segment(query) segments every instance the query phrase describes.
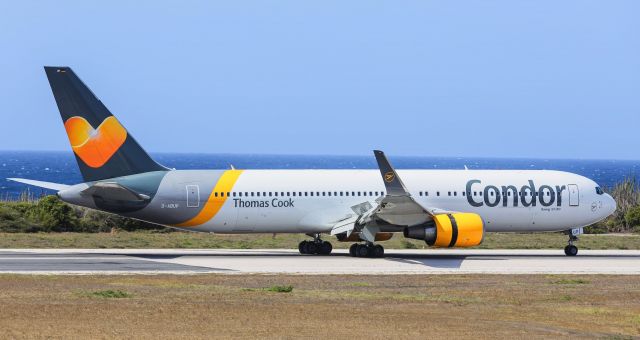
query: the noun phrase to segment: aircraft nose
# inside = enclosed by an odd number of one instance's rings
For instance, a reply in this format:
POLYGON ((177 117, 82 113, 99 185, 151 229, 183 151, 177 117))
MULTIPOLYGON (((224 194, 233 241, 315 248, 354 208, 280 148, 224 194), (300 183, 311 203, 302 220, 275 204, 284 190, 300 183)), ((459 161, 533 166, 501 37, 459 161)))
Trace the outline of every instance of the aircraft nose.
POLYGON ((611 215, 612 214, 616 211, 617 207, 617 204, 615 200, 611 195, 607 194, 605 194, 606 196, 606 208, 607 216, 611 215))

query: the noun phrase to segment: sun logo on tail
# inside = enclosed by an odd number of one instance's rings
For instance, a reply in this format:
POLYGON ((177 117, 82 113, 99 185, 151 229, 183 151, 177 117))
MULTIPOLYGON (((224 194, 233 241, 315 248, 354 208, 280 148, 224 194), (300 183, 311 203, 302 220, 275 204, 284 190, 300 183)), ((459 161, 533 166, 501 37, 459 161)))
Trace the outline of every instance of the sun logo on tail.
POLYGON ((68 119, 64 124, 74 153, 88 166, 94 168, 102 167, 118 150, 124 143, 127 137, 127 131, 118 121, 114 116, 107 117, 96 129, 83 117, 75 116, 68 119))

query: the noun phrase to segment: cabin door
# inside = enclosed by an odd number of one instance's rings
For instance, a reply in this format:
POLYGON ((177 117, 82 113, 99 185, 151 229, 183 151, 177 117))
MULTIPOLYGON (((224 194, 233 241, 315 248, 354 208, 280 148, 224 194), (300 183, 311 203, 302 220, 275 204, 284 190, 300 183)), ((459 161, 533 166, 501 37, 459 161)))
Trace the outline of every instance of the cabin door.
POLYGON ((579 206, 579 193, 578 186, 574 184, 570 184, 568 185, 569 197, 569 205, 572 206, 579 206))
POLYGON ((191 208, 195 208, 199 207, 200 203, 199 186, 197 185, 186 185, 187 197, 187 207, 191 208))

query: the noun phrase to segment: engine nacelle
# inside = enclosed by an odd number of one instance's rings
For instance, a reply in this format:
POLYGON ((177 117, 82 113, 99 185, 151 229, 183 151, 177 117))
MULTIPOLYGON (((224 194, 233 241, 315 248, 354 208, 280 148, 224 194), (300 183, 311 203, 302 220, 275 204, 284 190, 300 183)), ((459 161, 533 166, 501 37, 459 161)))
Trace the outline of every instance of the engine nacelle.
POLYGON ((478 245, 482 242, 484 231, 484 223, 482 219, 478 214, 470 213, 455 213, 451 214, 439 214, 433 216, 433 220, 423 225, 404 228, 404 236, 408 238, 423 240, 430 246, 439 247, 470 247, 478 245))

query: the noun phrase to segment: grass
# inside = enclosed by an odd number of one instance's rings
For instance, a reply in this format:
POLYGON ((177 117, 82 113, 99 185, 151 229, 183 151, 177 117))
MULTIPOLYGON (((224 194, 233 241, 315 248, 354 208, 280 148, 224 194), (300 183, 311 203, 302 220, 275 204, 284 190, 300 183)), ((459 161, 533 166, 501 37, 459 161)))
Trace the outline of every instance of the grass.
POLYGON ((117 298, 115 299, 124 298, 128 298, 132 297, 132 294, 119 290, 102 290, 98 291, 90 292, 89 296, 103 298, 117 298))
POLYGON ((289 293, 293 291, 293 286, 291 285, 283 286, 277 285, 275 285, 265 289, 266 291, 284 293, 289 293))
POLYGON ((337 275, 303 276, 299 275, 169 275, 57 276, 0 275, 0 338, 145 338, 152 339, 235 338, 390 338, 409 339, 424 338, 426 328, 432 338, 635 338, 640 336, 640 289, 637 276, 584 275, 578 278, 570 275, 384 275, 377 276, 337 275), (573 282, 577 280, 588 282, 590 286, 571 284, 549 284, 557 282, 573 282), (91 292, 92 300, 76 292, 91 292), (282 290, 287 293, 256 293, 282 290))
POLYGON ((293 286, 291 285, 284 286, 280 285, 275 285, 265 288, 258 289, 252 288, 243 288, 240 290, 248 292, 264 291, 269 292, 287 293, 291 293, 293 290, 293 286))
POLYGON ((554 284, 589 284, 590 282, 586 280, 582 279, 575 279, 572 278, 568 279, 563 279, 551 282, 554 284))
MULTIPOLYGON (((180 232, 146 232, 91 233, 0 233, 0 248, 183 248, 187 249, 208 248, 237 248, 241 249, 280 248, 297 249, 298 244, 301 240, 308 239, 306 235, 290 234, 278 234, 232 235, 180 232)), ((484 242, 476 248, 485 249, 562 249, 566 244, 567 236, 557 233, 518 234, 508 233, 487 233, 484 242)), ((599 234, 599 235, 582 235, 577 245, 582 249, 640 249, 640 234, 599 234)), ((423 249, 428 248, 425 243, 417 240, 407 240, 400 235, 396 235, 390 240, 381 243, 388 249, 423 249)), ((332 241, 334 248, 344 249, 349 247, 352 243, 337 242, 333 237, 325 236, 325 239, 332 241)))

